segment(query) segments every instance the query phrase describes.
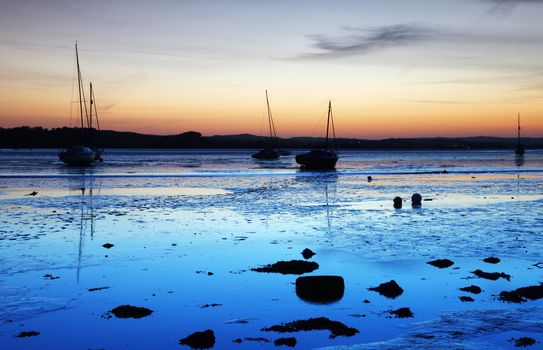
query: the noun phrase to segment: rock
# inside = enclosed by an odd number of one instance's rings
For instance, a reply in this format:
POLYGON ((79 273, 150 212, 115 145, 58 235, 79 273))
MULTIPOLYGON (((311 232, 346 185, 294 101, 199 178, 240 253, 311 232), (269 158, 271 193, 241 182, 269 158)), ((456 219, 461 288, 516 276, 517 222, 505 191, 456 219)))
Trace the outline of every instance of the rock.
POLYGON ((393 201, 394 204, 393 205, 395 209, 399 209, 402 208, 403 201, 401 197, 398 196, 394 198, 393 201))
POLYGON ((41 333, 40 332, 34 331, 21 331, 16 337, 20 338, 27 337, 37 336, 41 333))
POLYGON ((113 247, 114 245, 110 243, 106 243, 101 246, 107 249, 109 249, 113 247))
POLYGON ((523 287, 516 289, 512 291, 504 291, 500 292, 498 299, 503 301, 519 303, 525 302, 528 300, 537 300, 543 298, 543 283, 538 286, 531 286, 523 287))
POLYGON ((496 264, 500 262, 501 260, 499 258, 495 257, 488 257, 482 260, 484 261, 484 262, 492 264, 496 264))
POLYGON ((59 279, 60 277, 52 275, 53 274, 45 274, 43 277, 44 279, 51 280, 59 279))
POLYGON ((427 262, 427 264, 437 267, 441 269, 449 267, 453 265, 454 263, 454 262, 448 259, 438 259, 436 260, 435 260, 427 262))
POLYGON ((385 283, 383 283, 376 287, 368 288, 368 290, 373 291, 375 291, 384 296, 388 298, 392 298, 392 299, 396 298, 402 294, 404 290, 393 280, 390 281, 385 283))
POLYGON ((461 291, 467 292, 475 294, 479 294, 483 291, 482 290, 480 287, 473 285, 471 285, 467 287, 460 288, 461 291))
POLYGON ((319 265, 315 262, 311 262, 300 260, 293 260, 289 261, 279 261, 275 263, 270 265, 266 265, 258 268, 252 268, 251 270, 256 272, 275 273, 287 274, 291 274, 302 275, 300 274, 311 272, 319 268, 319 265))
POLYGON ((344 279, 340 276, 304 276, 296 278, 296 294, 300 299, 312 302, 320 302, 324 303, 329 302, 333 302, 339 300, 343 297, 345 288, 344 283, 344 279))
POLYGON ((304 258, 305 259, 309 259, 315 255, 317 254, 313 252, 313 251, 308 248, 305 248, 301 253, 304 258))
POLYGON ((109 289, 109 287, 107 286, 103 287, 89 288, 88 291, 90 292, 100 291, 102 290, 109 289))
POLYGON ((509 281, 511 276, 502 272, 498 273, 496 272, 488 273, 490 272, 485 272, 479 269, 476 270, 472 272, 472 273, 476 275, 478 277, 491 280, 498 280, 499 278, 503 278, 509 281))
POLYGON ((422 198, 422 196, 420 194, 416 193, 412 195, 411 200, 412 206, 421 206, 422 198))
POLYGON ((472 297, 466 296, 460 296, 459 299, 463 302, 474 302, 474 299, 472 297))
POLYGON ((297 342, 296 338, 292 337, 287 337, 289 338, 279 338, 274 341, 274 345, 277 346, 282 346, 284 345, 290 347, 295 347, 297 343, 297 342))
POLYGON ((212 348, 215 344, 216 339, 213 331, 209 329, 204 331, 194 333, 183 339, 179 340, 179 345, 186 345, 193 349, 207 349, 212 348))
POLYGON ((372 176, 367 176, 367 180, 368 182, 372 182, 373 180, 372 176))
POLYGON ((26 194, 26 196, 35 196, 39 193, 37 191, 33 191, 33 192, 26 194))
POLYGON ((121 305, 109 311, 118 318, 132 318, 137 319, 145 317, 151 315, 154 311, 144 307, 139 307, 128 305, 121 305))
POLYGON ((536 344, 536 340, 532 338, 528 337, 521 337, 516 339, 514 338, 511 340, 515 342, 515 347, 526 347, 531 346, 536 344))
POLYGON ((273 326, 268 328, 263 328, 262 331, 273 331, 283 333, 318 330, 330 330, 330 338, 335 338, 338 336, 353 336, 359 332, 357 329, 349 327, 342 323, 337 321, 333 321, 324 317, 317 318, 312 318, 304 320, 298 320, 273 326))
POLYGON ((405 307, 403 307, 396 310, 389 310, 387 311, 388 313, 396 316, 396 318, 412 318, 414 315, 410 309, 411 308, 405 307))

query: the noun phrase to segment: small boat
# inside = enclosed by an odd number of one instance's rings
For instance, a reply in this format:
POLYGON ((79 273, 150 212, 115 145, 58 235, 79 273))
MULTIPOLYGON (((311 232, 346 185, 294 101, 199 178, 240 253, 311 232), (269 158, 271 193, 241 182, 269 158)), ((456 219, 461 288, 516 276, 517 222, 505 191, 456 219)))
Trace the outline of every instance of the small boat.
POLYGON ((93 87, 91 82, 90 84, 89 97, 89 107, 87 108, 85 95, 79 62, 78 49, 78 45, 76 41, 75 47, 78 82, 80 124, 81 136, 82 140, 81 145, 71 146, 58 154, 60 160, 70 166, 87 166, 97 161, 103 161, 102 156, 103 150, 90 146, 86 140, 90 135, 88 131, 94 128, 93 122, 96 120, 96 126, 98 130, 100 129, 93 87))
POLYGON ((518 133, 517 142, 517 146, 515 150, 515 154, 519 156, 520 156, 524 155, 525 151, 525 149, 523 145, 521 143, 521 135, 520 116, 520 112, 518 115, 518 130, 517 128, 518 133))
POLYGON ((280 157, 279 151, 277 150, 277 137, 274 124, 268 97, 267 89, 266 91, 266 96, 267 108, 269 128, 270 136, 270 140, 276 147, 274 148, 267 148, 263 149, 252 155, 253 158, 261 160, 274 160, 280 157))
POLYGON ((309 152, 297 155, 295 159, 298 164, 300 164, 302 169, 315 170, 333 170, 339 157, 338 156, 336 151, 329 149, 329 132, 331 127, 334 140, 335 140, 335 131, 332 114, 331 100, 329 101, 327 121, 326 137, 324 149, 312 150, 309 152))
POLYGON ((96 160, 96 152, 92 148, 85 146, 72 146, 59 153, 59 159, 65 163, 72 166, 88 166, 96 160))

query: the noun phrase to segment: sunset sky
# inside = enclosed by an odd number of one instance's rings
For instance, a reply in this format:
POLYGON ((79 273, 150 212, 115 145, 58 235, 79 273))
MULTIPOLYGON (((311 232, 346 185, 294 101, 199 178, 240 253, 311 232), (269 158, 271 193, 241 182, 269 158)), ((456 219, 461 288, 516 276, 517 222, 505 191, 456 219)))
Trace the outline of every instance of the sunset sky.
POLYGON ((517 111, 521 113, 524 136, 543 136, 543 0, 273 0, 190 0, 127 1, 39 0, 0 1, 0 127, 29 126, 57 127, 74 125, 77 115, 73 86, 75 70, 74 42, 79 41, 81 67, 85 84, 93 81, 102 128, 161 134, 175 134, 190 130, 199 131, 206 135, 247 133, 264 134, 266 109, 264 90, 268 89, 278 136, 319 136, 323 134, 328 99, 332 99, 337 136, 368 138, 432 136, 515 136, 517 111))

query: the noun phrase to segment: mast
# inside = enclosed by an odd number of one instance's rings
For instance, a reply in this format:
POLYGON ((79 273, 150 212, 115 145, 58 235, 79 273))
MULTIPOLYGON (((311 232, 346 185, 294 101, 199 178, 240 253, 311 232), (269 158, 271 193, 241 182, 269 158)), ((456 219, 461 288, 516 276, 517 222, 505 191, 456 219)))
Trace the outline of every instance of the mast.
POLYGON ((278 145, 277 138, 271 110, 269 102, 268 94, 267 89, 265 91, 267 107, 268 118, 269 126, 270 137, 274 142, 277 148, 278 145))
POLYGON ((518 132, 517 147, 520 148, 520 135, 521 131, 520 122, 520 113, 518 113, 518 130, 517 130, 518 132))
POLYGON ((89 95, 89 120, 88 124, 89 128, 92 128, 93 116, 93 91, 92 82, 90 82, 89 95))
POLYGON ((329 100, 328 112, 327 121, 326 137, 325 146, 325 150, 328 150, 329 131, 330 126, 331 110, 331 100, 329 100))
POLYGON ((79 104, 80 114, 81 128, 85 127, 84 126, 83 114, 83 110, 82 85, 82 81, 80 67, 78 55, 78 45, 77 40, 75 44, 76 60, 77 70, 78 80, 78 84, 79 104))

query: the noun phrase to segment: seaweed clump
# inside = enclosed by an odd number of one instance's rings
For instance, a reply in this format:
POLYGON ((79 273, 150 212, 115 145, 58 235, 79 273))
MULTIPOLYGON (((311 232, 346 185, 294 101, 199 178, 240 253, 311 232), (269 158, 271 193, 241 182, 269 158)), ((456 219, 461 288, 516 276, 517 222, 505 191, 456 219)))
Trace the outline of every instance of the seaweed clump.
POLYGON ((531 286, 523 287, 510 291, 504 291, 500 292, 498 299, 503 301, 519 303, 525 302, 528 300, 535 300, 543 298, 543 284, 537 286, 531 286))
POLYGON ((290 274, 300 275, 306 273, 311 272, 319 268, 319 266, 316 262, 300 260, 292 260, 290 261, 279 261, 273 264, 265 265, 257 268, 253 268, 250 270, 257 272, 273 273, 290 274))
POLYGON ((304 331, 323 330, 330 330, 330 338, 335 338, 338 336, 353 336, 360 332, 356 329, 348 326, 338 321, 334 321, 324 317, 319 317, 317 318, 312 318, 304 320, 299 320, 272 326, 267 328, 263 328, 262 331, 271 331, 283 333, 304 331))

